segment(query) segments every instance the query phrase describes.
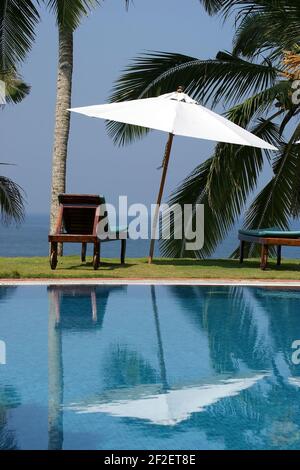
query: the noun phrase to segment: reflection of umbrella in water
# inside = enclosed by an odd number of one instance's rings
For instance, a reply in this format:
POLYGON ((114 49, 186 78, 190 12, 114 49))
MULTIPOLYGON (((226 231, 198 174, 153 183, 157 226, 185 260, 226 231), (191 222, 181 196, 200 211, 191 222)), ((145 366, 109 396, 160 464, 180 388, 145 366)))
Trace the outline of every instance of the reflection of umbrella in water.
POLYGON ((89 400, 88 404, 71 404, 68 408, 80 414, 101 413, 107 413, 114 416, 135 418, 150 421, 155 424, 172 426, 187 419, 193 413, 202 411, 207 407, 226 397, 231 397, 251 387, 260 380, 264 378, 265 374, 250 375, 245 377, 231 378, 220 380, 213 383, 209 382, 180 388, 171 388, 168 384, 162 336, 159 319, 155 287, 151 285, 151 295, 158 347, 158 355, 161 379, 161 385, 153 385, 147 384, 134 387, 107 391, 100 397, 89 400))
POLYGON ((300 377, 292 377, 288 378, 288 380, 289 384, 294 386, 300 388, 300 377))
POLYGON ((171 426, 179 423, 189 418, 192 413, 204 411, 206 408, 222 399, 235 396, 244 390, 248 389, 264 378, 267 374, 258 374, 252 376, 233 378, 225 380, 220 380, 213 383, 194 386, 177 389, 172 389, 163 393, 147 394, 148 388, 137 387, 137 396, 133 397, 132 388, 128 392, 129 397, 126 401, 126 390, 122 390, 119 395, 119 401, 117 398, 117 392, 112 391, 112 396, 113 400, 109 401, 106 395, 106 402, 96 402, 88 405, 74 404, 67 408, 81 414, 85 414, 106 413, 118 417, 135 418, 150 421, 154 424, 171 426))
POLYGON ((182 86, 176 92, 162 95, 158 97, 127 101, 107 104, 70 109, 73 111, 91 117, 99 118, 159 130, 169 133, 169 137, 166 148, 161 181, 153 224, 149 259, 152 263, 159 211, 164 189, 168 166, 174 135, 190 137, 195 138, 272 150, 276 150, 276 148, 232 122, 202 106, 183 92, 182 86))

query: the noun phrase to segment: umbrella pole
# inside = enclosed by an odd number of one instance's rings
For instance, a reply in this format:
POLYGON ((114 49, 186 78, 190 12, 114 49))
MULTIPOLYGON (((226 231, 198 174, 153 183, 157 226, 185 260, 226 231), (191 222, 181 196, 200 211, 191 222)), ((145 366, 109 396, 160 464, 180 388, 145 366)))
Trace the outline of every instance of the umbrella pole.
POLYGON ((172 146, 173 142, 174 134, 170 133, 168 141, 166 145, 165 154, 164 158, 163 169, 160 187, 158 195, 157 203, 154 216, 152 231, 148 263, 151 264, 153 259, 155 242, 155 236, 157 228, 159 212, 161 202, 163 194, 166 178, 169 162, 172 146))

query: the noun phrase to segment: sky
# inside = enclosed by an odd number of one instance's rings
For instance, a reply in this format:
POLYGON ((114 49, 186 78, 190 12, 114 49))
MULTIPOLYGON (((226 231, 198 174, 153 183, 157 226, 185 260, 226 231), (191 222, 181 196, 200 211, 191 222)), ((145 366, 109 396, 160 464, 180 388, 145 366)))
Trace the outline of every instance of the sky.
MULTIPOLYGON (((131 60, 142 52, 155 50, 181 53, 201 58, 213 58, 219 50, 230 50, 233 32, 231 22, 224 23, 220 18, 210 18, 197 0, 136 0, 126 13, 123 0, 106 0, 102 6, 97 8, 82 24, 75 34, 74 54, 73 107, 104 103, 108 98, 114 82, 120 75, 122 70, 131 60)), ((21 70, 24 80, 32 86, 31 94, 20 104, 7 106, 0 113, 1 162, 9 162, 17 165, 1 169, 2 173, 12 178, 24 188, 27 196, 26 213, 48 213, 50 201, 51 171, 56 91, 57 57, 57 32, 54 16, 42 10, 42 16, 34 46, 21 70)), ((155 204, 161 173, 157 168, 161 163, 167 135, 161 132, 154 131, 144 138, 125 147, 116 147, 107 135, 104 122, 73 114, 72 118, 67 169, 67 192, 104 194, 108 202, 116 204, 120 195, 127 195, 130 203, 155 204)), ((213 144, 206 141, 175 137, 164 200, 195 167, 210 156, 213 144)))

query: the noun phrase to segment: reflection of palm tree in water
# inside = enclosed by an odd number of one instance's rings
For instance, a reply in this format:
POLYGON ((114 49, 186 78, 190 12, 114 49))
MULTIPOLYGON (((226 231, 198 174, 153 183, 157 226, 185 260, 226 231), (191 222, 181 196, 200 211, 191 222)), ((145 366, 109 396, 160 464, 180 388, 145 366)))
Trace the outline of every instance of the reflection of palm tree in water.
POLYGON ((0 301, 8 297, 12 296, 15 292, 17 288, 18 287, 8 287, 3 286, 0 290, 0 301))
MULTIPOLYGON (((218 400, 230 393, 234 395, 251 384, 251 376, 243 383, 242 377, 234 383, 224 383, 214 380, 206 387, 204 383, 197 386, 194 382, 189 386, 178 388, 172 388, 168 385, 166 364, 155 286, 151 286, 151 295, 152 307, 156 335, 159 368, 160 384, 155 379, 155 374, 148 363, 144 361, 141 355, 135 351, 129 351, 126 346, 122 347, 118 346, 110 350, 104 362, 104 372, 106 387, 105 392, 98 395, 88 402, 75 405, 74 409, 83 412, 92 412, 99 413, 103 412, 115 414, 119 416, 137 417, 141 419, 153 421, 157 424, 167 424, 172 426, 186 420, 192 412, 218 400), (155 407, 161 409, 156 411, 155 407)), ((199 310, 196 315, 191 315, 199 327, 199 310)), ((257 375, 253 374, 253 383, 259 379, 257 375)), ((197 290, 194 296, 194 301, 197 296, 197 290)), ((186 296, 182 297, 186 300, 186 296)))
POLYGON ((153 384, 157 382, 157 376, 156 372, 147 361, 145 361, 137 351, 130 350, 126 345, 115 345, 109 349, 105 358, 104 357, 103 376, 105 384, 105 390, 115 390, 118 388, 129 388, 136 387, 142 384, 153 384))
POLYGON ((6 387, 2 388, 0 386, 0 450, 17 450, 18 446, 15 435, 13 430, 8 429, 8 425, 7 416, 8 411, 19 406, 20 404, 20 400, 15 390, 10 387, 6 387))
POLYGON ((292 363, 292 343, 296 340, 300 340, 300 323, 299 319, 300 303, 300 290, 294 289, 272 288, 258 289, 252 289, 252 294, 261 309, 263 309, 269 321, 269 328, 272 336, 274 351, 274 357, 277 353, 281 354, 284 359, 285 364, 288 368, 291 374, 296 375, 300 375, 300 367, 292 363))
POLYGON ((239 369, 239 361, 243 361, 251 369, 266 369, 270 364, 270 359, 266 351, 258 350, 256 346, 258 338, 258 328, 251 314, 251 306, 246 301, 243 294, 243 289, 237 288, 217 287, 186 286, 182 287, 171 287, 172 294, 178 299, 188 320, 207 334, 210 355, 213 367, 217 373, 223 374, 237 372, 239 369))
MULTIPOLYGON (((178 425, 180 430, 189 429, 193 426, 204 430, 208 438, 213 440, 219 437, 223 441, 226 448, 235 448, 237 440, 241 448, 262 447, 273 448, 284 447, 299 447, 300 441, 298 426, 300 419, 297 389, 287 385, 284 381, 279 382, 274 374, 248 390, 244 390, 234 397, 225 398, 207 407, 200 413, 195 413, 187 420, 178 425), (294 433, 288 441, 286 429, 294 433)), ((272 356, 276 349, 271 349, 275 342, 273 336, 274 326, 268 331, 269 337, 264 345, 260 332, 261 327, 259 323, 267 313, 261 310, 258 317, 252 314, 257 307, 252 296, 246 296, 246 290, 237 288, 233 290, 209 288, 176 288, 175 291, 189 320, 208 334, 212 365, 217 373, 238 373, 241 365, 245 368, 256 371, 261 369, 273 371, 272 356), (219 300, 216 305, 213 300, 218 295, 219 300), (193 301, 186 300, 193 297, 193 301)), ((109 397, 109 391, 119 385, 123 388, 135 388, 139 385, 157 384, 158 380, 157 374, 138 352, 119 347, 109 352, 110 358, 106 363, 107 389, 101 398, 109 397)), ((160 379, 163 389, 167 390, 168 386, 161 331, 159 321, 155 289, 151 287, 151 296, 155 323, 160 370, 160 379)), ((286 342, 284 327, 281 332, 281 341, 286 342)), ((62 396, 57 395, 57 400, 62 404, 62 396)), ((63 365, 58 362, 58 370, 63 365)), ((61 391, 63 377, 61 372, 61 391)), ((61 350, 58 343, 56 350, 61 350)), ((56 377, 60 376, 56 369, 56 377)))
POLYGON ((63 376, 62 334, 64 330, 74 331, 97 330, 102 328, 105 312, 110 291, 119 287, 95 286, 51 286, 48 288, 49 302, 48 354, 48 446, 49 450, 59 450, 63 448, 63 376))
POLYGON ((273 355, 272 353, 273 385, 268 396, 269 408, 272 412, 269 417, 269 427, 272 432, 271 437, 273 442, 283 447, 300 449, 300 412, 299 395, 300 391, 299 386, 293 383, 293 380, 299 378, 300 373, 300 369, 298 365, 293 364, 292 357, 292 344, 295 339, 300 339, 299 307, 300 303, 300 293, 299 289, 281 288, 262 288, 251 289, 253 298, 268 320, 269 330, 272 341, 273 355), (277 406, 280 401, 280 408, 277 406))
POLYGON ((60 306, 59 291, 56 289, 49 289, 49 310, 48 345, 48 428, 48 450, 62 450, 63 444, 63 415, 62 411, 63 395, 63 372, 62 349, 62 341, 61 330, 59 326, 59 322, 61 317, 60 306))
POLYGON ((107 358, 104 362, 104 373, 106 388, 112 390, 118 387, 133 387, 143 385, 151 385, 161 383, 161 387, 160 391, 164 392, 168 390, 167 376, 162 337, 156 295, 155 286, 151 285, 151 294, 152 308, 154 317, 157 346, 157 351, 159 367, 159 375, 148 362, 144 360, 140 353, 134 350, 129 350, 126 345, 122 346, 118 345, 108 352, 107 358))
POLYGON ((192 299, 185 311, 192 322, 207 331, 213 368, 219 373, 238 372, 241 366, 254 370, 269 370, 269 376, 262 382, 234 397, 226 398, 207 408, 204 412, 193 415, 190 423, 205 430, 208 437, 214 440, 219 437, 228 449, 236 447, 237 439, 241 448, 300 448, 300 417, 299 390, 289 384, 287 380, 282 374, 285 370, 296 371, 291 363, 291 344, 299 331, 299 311, 300 295, 286 297, 281 310, 276 299, 265 301, 266 289, 228 288, 195 288, 185 287, 184 292, 180 289, 172 289, 184 307, 187 299, 192 299), (286 365, 281 373, 274 359, 280 351, 286 365))
MULTIPOLYGON (((7 428, 7 411, 20 405, 20 400, 16 391, 11 387, 0 387, 0 450, 17 450, 18 446, 13 431, 7 428)), ((0 292, 0 301, 4 300, 5 298, 9 297, 15 293, 17 287, 1 287, 0 292)))
POLYGON ((216 306, 216 299, 214 294, 209 291, 206 295, 205 301, 206 315, 206 323, 211 355, 215 369, 218 373, 238 372, 240 368, 240 363, 244 363, 248 367, 253 370, 267 370, 271 365, 270 351, 260 342, 259 333, 260 330, 259 319, 253 317, 253 307, 247 300, 244 295, 244 290, 240 288, 224 288, 218 298, 218 303, 216 306), (223 319, 220 322, 220 313, 223 319))
POLYGON ((189 424, 204 430, 208 438, 214 441, 220 439, 226 449, 237 449, 237 445, 242 449, 300 449, 300 431, 299 427, 300 417, 299 392, 296 388, 274 381, 271 377, 266 377, 262 382, 257 384, 250 389, 242 391, 239 395, 223 399, 201 413, 193 415, 189 424))

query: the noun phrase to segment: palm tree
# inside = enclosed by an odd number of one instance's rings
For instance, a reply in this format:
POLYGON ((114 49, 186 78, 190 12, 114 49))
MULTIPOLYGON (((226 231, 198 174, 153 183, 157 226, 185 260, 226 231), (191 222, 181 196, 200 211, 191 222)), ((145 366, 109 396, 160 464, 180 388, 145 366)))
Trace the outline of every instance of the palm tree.
MULTIPOLYGON (((276 154, 257 149, 226 144, 217 144, 212 156, 201 164, 186 178, 172 195, 169 202, 173 204, 205 204, 205 246, 200 252, 185 252, 185 241, 173 239, 161 242, 163 254, 174 257, 188 256, 203 257, 211 255, 219 242, 223 239, 239 218, 245 214, 244 224, 246 228, 273 226, 288 228, 292 218, 297 218, 300 213, 300 159, 299 148, 295 143, 300 137, 300 128, 297 118, 300 111, 299 100, 292 100, 294 79, 299 77, 299 69, 295 56, 299 56, 300 34, 300 6, 297 0, 275 1, 259 0, 255 1, 203 0, 203 4, 211 14, 219 12, 227 16, 234 9, 237 24, 233 52, 219 52, 215 59, 205 60, 174 53, 157 52, 139 56, 125 70, 114 86, 111 101, 118 101, 155 96, 175 90, 179 84, 186 86, 186 91, 199 101, 212 107, 222 103, 229 107, 226 117, 280 148, 276 154), (260 176, 265 166, 270 164, 273 175, 259 194, 254 197, 249 205, 249 200, 257 188, 260 176)), ((149 130, 116 123, 108 123, 108 131, 115 142, 122 145, 146 134, 149 130)))
MULTIPOLYGON (((51 211, 50 224, 53 231, 58 207, 58 193, 65 192, 66 182, 66 167, 70 122, 70 115, 67 109, 71 107, 72 80, 73 66, 73 34, 84 17, 88 15, 92 8, 102 3, 100 0, 48 0, 42 0, 47 8, 54 13, 57 22, 59 41, 59 53, 57 87, 57 97, 53 157, 51 204, 51 211)), ((35 38, 35 28, 40 18, 38 9, 42 2, 27 0, 7 0, 0 3, 0 70, 4 73, 15 71, 17 67, 25 58, 30 49, 35 38)), ((124 0, 127 8, 131 0, 124 0)))
POLYGON ((55 13, 58 30, 59 40, 59 57, 58 61, 57 94, 53 156, 51 197, 50 230, 53 231, 55 226, 58 208, 58 195, 65 192, 66 186, 66 169, 70 124, 70 113, 67 111, 71 106, 73 64, 73 34, 75 30, 79 25, 83 17, 88 15, 90 9, 99 2, 96 0, 78 0, 71 2, 67 0, 47 0, 47 6, 55 13))
MULTIPOLYGON (((24 99, 30 91, 30 87, 24 82, 18 73, 18 67, 20 63, 25 57, 29 50, 34 38, 34 28, 39 20, 39 16, 33 2, 30 1, 22 2, 15 0, 5 1, 0 3, 0 81, 5 84, 5 101, 8 103, 18 103, 24 99)), ((24 217, 24 193, 21 187, 9 178, 0 175, 0 220, 5 223, 12 221, 21 222, 24 217)))
MULTIPOLYGON (((48 8, 55 13, 59 35, 59 58, 58 63, 57 96, 53 155, 51 199, 50 228, 52 233, 55 227, 58 209, 58 195, 65 192, 66 188, 66 169, 70 124, 70 114, 67 110, 71 107, 72 83, 73 65, 73 33, 80 24, 83 17, 87 16, 92 8, 100 4, 102 0, 77 0, 70 2, 67 0, 46 0, 48 8)), ((125 0, 126 7, 128 7, 130 0, 125 0)))

